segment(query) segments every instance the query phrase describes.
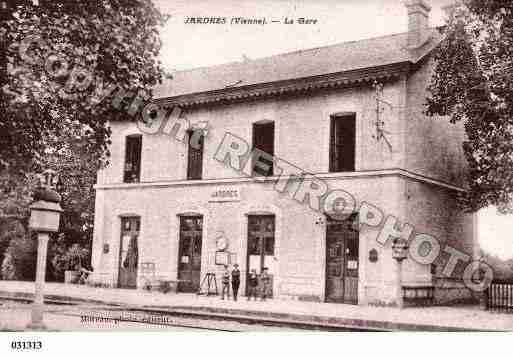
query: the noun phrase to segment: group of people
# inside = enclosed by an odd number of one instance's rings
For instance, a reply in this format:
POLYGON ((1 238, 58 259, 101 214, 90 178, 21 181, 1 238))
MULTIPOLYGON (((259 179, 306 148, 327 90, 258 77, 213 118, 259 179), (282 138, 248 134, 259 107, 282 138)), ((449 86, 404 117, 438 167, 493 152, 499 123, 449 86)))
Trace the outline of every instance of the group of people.
MULTIPOLYGON (((260 280, 262 285, 261 288, 261 300, 265 301, 270 294, 271 290, 271 279, 268 273, 268 268, 264 267, 260 275, 258 275, 255 269, 251 269, 248 279, 247 285, 248 287, 248 293, 247 300, 249 301, 253 297, 256 302, 257 299, 257 288, 260 280)), ((240 285, 240 272, 238 264, 234 264, 233 269, 230 274, 228 265, 224 265, 224 271, 222 277, 222 300, 224 300, 226 295, 228 300, 230 297, 230 281, 231 283, 234 302, 237 301, 238 292, 240 285)))

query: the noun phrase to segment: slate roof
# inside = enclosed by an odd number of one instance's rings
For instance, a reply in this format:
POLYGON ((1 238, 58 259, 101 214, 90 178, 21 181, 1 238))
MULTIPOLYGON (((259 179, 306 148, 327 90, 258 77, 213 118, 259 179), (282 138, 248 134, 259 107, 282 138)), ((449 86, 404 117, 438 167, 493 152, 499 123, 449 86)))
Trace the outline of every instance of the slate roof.
POLYGON ((438 44, 441 37, 439 29, 429 29, 432 38, 421 48, 413 52, 407 48, 407 41, 408 33, 403 33, 373 38, 357 41, 346 42, 333 45, 303 50, 241 62, 235 62, 177 72, 173 73, 173 78, 156 87, 154 93, 154 98, 166 98, 228 88, 236 88, 263 83, 270 83, 283 80, 295 79, 374 67, 405 62, 416 62, 427 54, 438 44))

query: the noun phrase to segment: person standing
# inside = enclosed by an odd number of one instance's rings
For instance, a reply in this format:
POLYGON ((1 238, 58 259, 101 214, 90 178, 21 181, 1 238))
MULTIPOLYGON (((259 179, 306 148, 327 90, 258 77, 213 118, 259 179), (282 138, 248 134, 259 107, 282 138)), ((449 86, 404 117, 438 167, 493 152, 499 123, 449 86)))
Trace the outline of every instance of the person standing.
POLYGON ((258 276, 255 269, 252 269, 249 276, 248 281, 248 295, 247 300, 249 301, 250 300, 252 295, 253 296, 256 302, 257 298, 257 292, 258 280, 258 276))
POLYGON ((260 279, 262 283, 262 296, 260 300, 265 301, 267 296, 270 294, 270 281, 271 283, 270 277, 268 273, 268 268, 264 267, 262 271, 260 279))
POLYGON ((238 264, 234 264, 234 268, 231 273, 232 290, 233 294, 234 301, 237 301, 238 290, 240 285, 240 271, 238 268, 238 264))
POLYGON ((225 293, 226 291, 227 299, 229 299, 230 276, 230 274, 228 270, 228 265, 225 264, 224 267, 224 271, 222 277, 222 299, 223 301, 225 297, 225 293))

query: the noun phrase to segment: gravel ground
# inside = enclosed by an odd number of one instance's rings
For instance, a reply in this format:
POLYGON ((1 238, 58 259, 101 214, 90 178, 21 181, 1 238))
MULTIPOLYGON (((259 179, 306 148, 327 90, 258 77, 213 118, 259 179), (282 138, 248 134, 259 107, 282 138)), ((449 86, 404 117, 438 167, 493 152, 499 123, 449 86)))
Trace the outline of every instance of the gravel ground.
MULTIPOLYGON (((164 331, 228 331, 232 332, 245 331, 296 331, 297 329, 274 327, 240 323, 234 321, 192 318, 150 314, 131 310, 106 306, 84 305, 46 305, 44 318, 45 324, 49 330, 64 331, 96 331, 100 330, 115 331, 124 331, 128 330, 139 331, 164 331)), ((0 330, 24 331, 30 320, 31 305, 17 302, 3 301, 0 304, 0 330)))

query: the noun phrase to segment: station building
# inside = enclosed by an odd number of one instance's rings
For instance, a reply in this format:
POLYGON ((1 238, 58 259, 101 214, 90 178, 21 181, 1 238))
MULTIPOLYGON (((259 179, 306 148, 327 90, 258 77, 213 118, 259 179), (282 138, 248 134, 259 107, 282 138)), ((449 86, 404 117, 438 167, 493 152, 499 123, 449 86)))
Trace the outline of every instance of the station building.
MULTIPOLYGON (((247 272, 267 267, 272 277, 272 297, 359 304, 394 304, 397 289, 395 263, 388 234, 411 238, 408 232, 429 234, 440 242, 472 255, 474 249, 472 216, 458 209, 456 198, 464 189, 466 166, 461 144, 465 137, 463 126, 423 115, 424 105, 433 65, 432 54, 443 37, 442 30, 428 27, 430 8, 423 0, 407 2, 409 32, 175 73, 173 79, 156 89, 156 104, 169 110, 179 109, 179 122, 150 134, 133 121, 112 122, 111 164, 97 175, 93 259, 95 277, 110 286, 140 289, 153 277, 175 283, 179 292, 197 292, 208 272, 220 274, 223 263, 239 264, 242 274, 241 291, 245 292, 247 272), (329 190, 343 190, 354 198, 355 204, 343 219, 333 215, 320 193, 318 183, 324 183, 329 190), (234 139, 274 157, 255 161, 255 156, 240 157, 246 170, 233 166, 234 158, 222 153, 227 140, 234 139), (384 216, 381 225, 371 227, 367 210, 362 220, 362 208, 378 208, 384 216), (385 220, 389 215, 398 220, 387 230, 385 220), (379 239, 384 227, 387 231, 384 242, 379 239), (285 177, 288 171, 296 176, 285 177)), ((402 265, 402 283, 407 288, 432 289, 446 259, 442 253, 434 264, 421 264, 408 257, 402 265)), ((458 281, 457 270, 454 278, 448 278, 445 284, 458 281)))

